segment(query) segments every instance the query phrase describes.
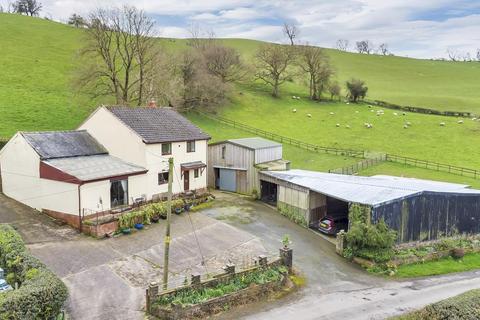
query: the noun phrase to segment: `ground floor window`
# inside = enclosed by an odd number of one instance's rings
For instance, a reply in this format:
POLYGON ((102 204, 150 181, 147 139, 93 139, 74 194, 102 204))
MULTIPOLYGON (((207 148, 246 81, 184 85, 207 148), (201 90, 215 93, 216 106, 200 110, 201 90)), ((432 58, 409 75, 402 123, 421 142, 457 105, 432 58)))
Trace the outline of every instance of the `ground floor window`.
POLYGON ((112 208, 128 204, 128 181, 129 180, 126 179, 122 180, 117 180, 111 181, 110 195, 111 205, 112 208))
POLYGON ((194 169, 194 178, 198 178, 199 176, 199 169, 194 169))
POLYGON ((169 174, 168 170, 167 172, 162 172, 158 174, 158 185, 161 185, 169 183, 168 182, 169 174))

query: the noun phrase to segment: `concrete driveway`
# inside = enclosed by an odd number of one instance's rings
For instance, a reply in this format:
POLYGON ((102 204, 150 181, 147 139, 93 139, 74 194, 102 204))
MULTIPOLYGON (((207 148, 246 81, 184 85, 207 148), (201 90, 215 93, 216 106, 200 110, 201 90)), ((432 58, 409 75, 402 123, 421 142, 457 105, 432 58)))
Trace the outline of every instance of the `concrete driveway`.
POLYGON ((206 210, 204 214, 228 223, 237 228, 262 238, 262 243, 269 251, 277 249, 284 234, 288 234, 291 238, 295 265, 308 277, 305 288, 283 299, 245 306, 218 317, 226 319, 319 319, 382 319, 450 297, 480 286, 480 271, 407 281, 394 281, 370 275, 357 266, 346 261, 335 253, 334 246, 322 237, 289 221, 275 210, 261 203, 226 193, 217 193, 217 206, 206 210))
MULTIPOLYGON (((165 221, 150 226, 145 230, 126 236, 103 240, 98 240, 79 234, 67 226, 59 225, 53 220, 0 194, 0 223, 10 223, 16 227, 25 239, 31 252, 49 266, 66 284, 69 290, 67 310, 72 319, 144 319, 145 289, 151 281, 161 282, 163 271, 163 264, 165 221)), ((198 213, 191 213, 190 217, 184 214, 178 216, 174 215, 172 223, 172 238, 170 254, 170 285, 180 284, 193 273, 212 274, 221 272, 221 267, 230 261, 240 265, 247 258, 268 253, 257 237, 222 222, 198 213)))

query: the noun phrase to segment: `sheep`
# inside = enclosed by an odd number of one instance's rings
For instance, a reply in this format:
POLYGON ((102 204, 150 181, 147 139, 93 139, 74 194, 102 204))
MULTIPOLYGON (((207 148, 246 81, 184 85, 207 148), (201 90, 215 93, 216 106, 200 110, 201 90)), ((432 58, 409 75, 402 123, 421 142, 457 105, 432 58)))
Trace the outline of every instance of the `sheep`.
POLYGON ((364 126, 368 129, 373 127, 373 125, 369 123, 364 123, 364 126))
POLYGON ((292 112, 295 113, 297 112, 297 109, 293 109, 292 112))
POLYGON ((369 111, 374 112, 375 112, 373 109, 369 111))
POLYGON ((292 96, 292 99, 296 99, 296 96, 292 96))
POLYGON ((403 127, 405 129, 409 128, 407 127, 409 126, 405 124, 403 127))
POLYGON ((344 126, 348 129, 350 129, 350 125, 346 124, 348 125, 344 126))
POLYGON ((478 119, 475 117, 470 120, 475 121, 478 119))
POLYGON ((398 116, 398 113, 396 112, 393 113, 394 116, 398 116))
POLYGON ((465 122, 462 120, 458 120, 457 124, 458 122, 458 124, 462 124, 465 122))
POLYGON ((405 124, 408 126, 411 126, 411 122, 407 121, 405 124))
POLYGON ((307 117, 311 118, 313 116, 309 113, 308 112, 307 117))
POLYGON ((445 126, 445 122, 440 122, 439 125, 441 126, 445 126))
POLYGON ((360 112, 357 110, 354 112, 358 114, 360 112))
POLYGON ((298 100, 302 99, 298 96, 295 98, 298 100))
POLYGON ((340 127, 340 124, 338 123, 337 122, 336 127, 340 127))
POLYGON ((333 115, 334 115, 334 112, 331 112, 328 114, 333 115))
POLYGON ((351 103, 348 102, 345 104, 349 105, 351 103))

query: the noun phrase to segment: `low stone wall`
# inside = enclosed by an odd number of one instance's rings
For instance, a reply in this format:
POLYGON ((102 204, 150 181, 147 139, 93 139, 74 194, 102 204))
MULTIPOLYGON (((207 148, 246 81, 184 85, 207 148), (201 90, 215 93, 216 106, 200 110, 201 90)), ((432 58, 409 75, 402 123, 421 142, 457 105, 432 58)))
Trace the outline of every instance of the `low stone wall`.
POLYGON ((118 230, 118 220, 113 220, 111 221, 96 225, 90 225, 84 224, 82 228, 84 233, 91 236, 98 238, 103 238, 108 235, 110 235, 114 233, 118 230))
POLYGON ((280 248, 280 254, 279 258, 269 262, 265 256, 259 256, 256 262, 256 266, 252 268, 235 273, 235 266, 231 264, 224 267, 225 272, 205 281, 200 281, 200 275, 192 275, 191 284, 176 288, 159 292, 159 284, 153 282, 146 291, 146 307, 147 313, 166 320, 192 319, 209 316, 217 313, 223 311, 225 306, 229 307, 246 304, 259 298, 267 296, 271 293, 277 291, 285 285, 286 275, 281 280, 260 284, 251 285, 244 289, 194 305, 185 306, 173 305, 160 305, 153 303, 159 298, 171 295, 175 296, 193 289, 201 290, 202 289, 215 287, 222 283, 226 284, 234 278, 257 271, 262 268, 273 268, 281 266, 285 266, 290 274, 292 272, 293 252, 291 248, 280 248))

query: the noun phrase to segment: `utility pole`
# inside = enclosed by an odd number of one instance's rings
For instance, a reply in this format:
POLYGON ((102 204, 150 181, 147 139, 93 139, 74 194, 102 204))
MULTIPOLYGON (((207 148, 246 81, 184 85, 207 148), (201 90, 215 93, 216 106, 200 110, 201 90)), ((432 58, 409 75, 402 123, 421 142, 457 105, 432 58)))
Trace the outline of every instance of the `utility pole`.
POLYGON ((171 239, 170 238, 170 228, 171 218, 172 204, 171 206, 172 200, 172 186, 174 171, 174 162, 172 156, 169 160, 168 190, 167 211, 167 220, 166 233, 164 242, 165 244, 164 259, 163 282, 163 289, 166 290, 168 289, 168 283, 169 261, 169 247, 171 239))

